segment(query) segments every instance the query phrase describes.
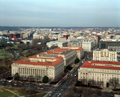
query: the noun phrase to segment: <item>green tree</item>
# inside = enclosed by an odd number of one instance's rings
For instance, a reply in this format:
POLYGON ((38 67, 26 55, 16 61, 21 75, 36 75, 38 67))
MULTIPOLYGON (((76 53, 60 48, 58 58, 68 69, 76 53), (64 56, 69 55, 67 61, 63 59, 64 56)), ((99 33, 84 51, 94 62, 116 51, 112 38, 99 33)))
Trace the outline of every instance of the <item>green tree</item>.
POLYGON ((19 80, 20 78, 19 72, 18 74, 17 72, 14 76, 14 80, 19 80))
POLYGON ((42 80, 43 83, 47 83, 49 80, 50 79, 46 76, 44 76, 42 80))
POLYGON ((78 64, 80 60, 78 59, 80 58, 76 58, 74 62, 76 64, 77 62, 78 64))
POLYGON ((68 65, 66 68, 66 69, 71 70, 72 69, 71 65, 68 65))

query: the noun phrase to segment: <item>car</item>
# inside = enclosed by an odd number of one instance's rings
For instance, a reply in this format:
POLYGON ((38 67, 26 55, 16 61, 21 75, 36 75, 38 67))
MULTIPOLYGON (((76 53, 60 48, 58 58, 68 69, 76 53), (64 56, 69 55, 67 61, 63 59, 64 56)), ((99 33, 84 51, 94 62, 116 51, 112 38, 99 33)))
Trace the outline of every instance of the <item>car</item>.
POLYGON ((10 82, 12 82, 12 80, 7 81, 10 82))
POLYGON ((38 84, 41 85, 43 84, 38 84))

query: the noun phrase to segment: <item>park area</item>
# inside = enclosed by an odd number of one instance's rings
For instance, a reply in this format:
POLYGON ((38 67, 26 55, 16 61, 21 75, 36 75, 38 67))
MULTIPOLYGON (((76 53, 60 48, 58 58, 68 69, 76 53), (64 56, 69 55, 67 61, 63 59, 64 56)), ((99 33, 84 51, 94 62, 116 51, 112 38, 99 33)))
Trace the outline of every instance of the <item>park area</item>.
POLYGON ((6 58, 4 57, 8 58, 13 56, 12 55, 7 53, 0 53, 0 58, 6 58))
POLYGON ((47 92, 46 91, 42 91, 42 90, 37 91, 33 89, 17 88, 13 88, 11 87, 7 88, 3 87, 4 88, 0 88, 0 97, 23 97, 27 96, 32 97, 43 97, 47 92))
POLYGON ((18 96, 6 90, 2 89, 0 89, 0 96, 3 97, 18 97, 18 96))

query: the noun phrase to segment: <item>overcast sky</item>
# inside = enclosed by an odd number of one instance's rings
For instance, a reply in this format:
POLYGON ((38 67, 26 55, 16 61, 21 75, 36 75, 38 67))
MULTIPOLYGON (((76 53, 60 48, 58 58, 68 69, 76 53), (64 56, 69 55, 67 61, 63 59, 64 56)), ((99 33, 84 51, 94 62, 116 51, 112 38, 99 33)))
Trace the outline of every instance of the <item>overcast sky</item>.
POLYGON ((120 27, 120 0, 0 0, 0 26, 30 26, 39 27, 43 26, 50 27, 48 26, 70 27, 120 27))

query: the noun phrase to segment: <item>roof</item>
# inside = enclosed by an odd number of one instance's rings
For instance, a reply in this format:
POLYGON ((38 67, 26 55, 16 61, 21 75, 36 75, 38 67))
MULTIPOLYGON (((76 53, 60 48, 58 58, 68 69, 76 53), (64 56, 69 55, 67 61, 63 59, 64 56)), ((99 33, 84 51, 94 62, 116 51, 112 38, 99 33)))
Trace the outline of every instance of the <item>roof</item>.
POLYGON ((94 63, 105 64, 109 64, 116 65, 120 65, 120 62, 116 62, 102 61, 90 61, 92 62, 87 61, 80 67, 91 68, 104 69, 109 69, 116 70, 120 70, 120 67, 115 67, 110 65, 104 66, 102 66, 90 65, 94 63))
MULTIPOLYGON (((52 62, 34 62, 26 61, 22 60, 14 62, 15 63, 21 64, 32 65, 39 65, 50 66, 54 66, 63 61, 61 56, 59 56, 54 59, 58 59, 56 61, 52 62)), ((27 59, 27 58, 26 57, 26 59, 27 59)), ((52 59, 52 58, 51 57, 51 59, 52 59)))
POLYGON ((84 48, 80 48, 76 49, 73 50, 77 51, 84 50, 82 49, 84 48))
MULTIPOLYGON (((49 61, 48 62, 30 62, 30 61, 25 61, 26 59, 33 58, 33 56, 31 56, 27 58, 25 58, 19 61, 17 61, 13 63, 18 63, 18 64, 26 64, 26 65, 43 65, 43 66, 54 66, 63 61, 62 59, 63 57, 60 56, 57 56, 56 58, 49 58, 50 59, 52 60, 52 59, 56 59, 56 61, 52 62, 49 61)), ((48 58, 44 58, 44 59, 48 59, 48 58)), ((34 55, 35 56, 35 55, 34 55)), ((43 59, 43 58, 42 58, 43 59)))
POLYGON ((50 43, 67 43, 69 41, 49 41, 51 42, 47 42, 50 43))
POLYGON ((23 61, 17 61, 13 63, 23 64, 32 65, 37 65, 50 66, 54 66, 63 61, 61 60, 57 60, 53 62, 35 62, 23 61))
POLYGON ((80 48, 76 47, 78 48, 74 47, 64 47, 60 49, 67 49, 67 50, 71 49, 75 51, 79 51, 83 49, 84 48, 80 48))

